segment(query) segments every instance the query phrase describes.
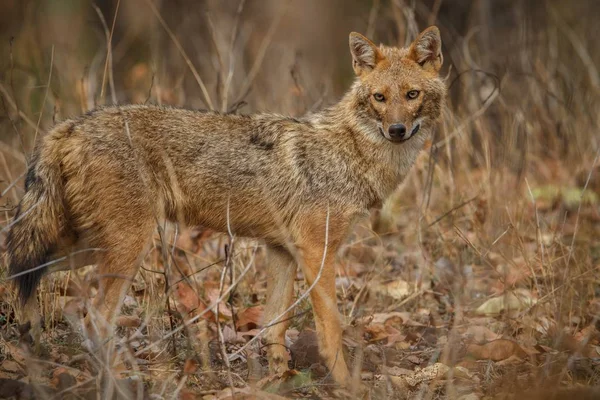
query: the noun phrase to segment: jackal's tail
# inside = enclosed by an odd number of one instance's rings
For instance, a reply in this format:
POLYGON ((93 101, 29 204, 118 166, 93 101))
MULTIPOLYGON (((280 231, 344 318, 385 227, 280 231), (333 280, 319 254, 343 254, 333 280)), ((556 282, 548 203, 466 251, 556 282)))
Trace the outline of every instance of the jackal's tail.
POLYGON ((18 291, 20 299, 23 304, 32 296, 47 268, 48 258, 59 240, 65 223, 65 215, 63 203, 63 192, 59 158, 56 143, 46 143, 32 160, 27 173, 25 183, 25 193, 19 205, 8 234, 6 243, 7 248, 9 272, 18 291))

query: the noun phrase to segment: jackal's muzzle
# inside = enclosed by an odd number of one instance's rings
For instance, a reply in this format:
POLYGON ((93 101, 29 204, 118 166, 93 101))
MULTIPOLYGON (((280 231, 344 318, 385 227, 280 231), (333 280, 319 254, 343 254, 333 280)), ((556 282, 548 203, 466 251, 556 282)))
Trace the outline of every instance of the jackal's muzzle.
POLYGON ((414 136, 419 130, 421 125, 420 123, 416 123, 409 132, 404 124, 393 124, 388 128, 387 135, 382 127, 379 127, 380 132, 384 138, 392 142, 397 143, 405 142, 414 136))

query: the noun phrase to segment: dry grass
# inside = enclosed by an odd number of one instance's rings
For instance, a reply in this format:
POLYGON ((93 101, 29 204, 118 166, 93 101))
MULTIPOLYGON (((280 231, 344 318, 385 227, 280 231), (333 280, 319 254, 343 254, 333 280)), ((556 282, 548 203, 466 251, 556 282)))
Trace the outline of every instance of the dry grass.
MULTIPOLYGON (((346 323, 350 357, 374 397, 461 398, 542 398, 566 396, 594 397, 599 378, 599 323, 600 212, 599 55, 593 1, 454 1, 292 2, 196 2, 104 1, 95 6, 66 0, 47 2, 6 0, 0 8, 0 174, 2 238, 23 190, 22 177, 34 144, 56 121, 108 103, 145 102, 240 112, 267 110, 298 115, 335 101, 352 80, 346 35, 352 30, 372 33, 377 41, 403 45, 430 22, 441 27, 450 96, 433 144, 418 161, 409 178, 383 210, 356 228, 339 256, 338 299, 346 323)), ((238 352, 256 334, 265 290, 264 249, 250 241, 168 226, 157 230, 156 242, 128 296, 112 347, 98 354, 84 350, 77 326, 85 305, 79 294, 94 292, 93 272, 59 273, 44 281, 40 293, 46 322, 43 356, 30 359, 20 345, 7 283, 0 285, 0 377, 38 384, 37 388, 58 398, 69 394, 159 398, 227 397, 235 386, 240 393, 262 390, 260 396, 332 396, 336 391, 316 362, 309 302, 298 301, 289 337, 296 374, 264 381, 265 349, 256 341, 238 352)), ((299 278, 298 299, 308 289, 299 278)))

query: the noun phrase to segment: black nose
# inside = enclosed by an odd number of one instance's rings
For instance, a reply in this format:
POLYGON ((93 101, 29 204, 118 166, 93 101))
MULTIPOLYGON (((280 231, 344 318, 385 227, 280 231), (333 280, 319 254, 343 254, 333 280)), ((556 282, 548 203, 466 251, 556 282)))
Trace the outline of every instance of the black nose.
POLYGON ((403 137, 406 132, 406 126, 403 124, 394 124, 389 127, 388 131, 391 138, 403 138, 403 137))

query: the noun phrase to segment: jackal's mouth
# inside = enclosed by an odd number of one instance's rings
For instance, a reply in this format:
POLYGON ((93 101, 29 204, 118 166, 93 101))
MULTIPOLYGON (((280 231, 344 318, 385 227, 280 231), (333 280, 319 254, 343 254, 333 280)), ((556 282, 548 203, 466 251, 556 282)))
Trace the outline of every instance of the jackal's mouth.
POLYGON ((410 134, 409 138, 405 139, 407 140, 411 138, 419 131, 420 127, 421 124, 419 122, 413 129, 410 134))
POLYGON ((394 143, 400 143, 405 142, 412 138, 420 129, 421 123, 417 123, 413 128, 411 132, 407 135, 402 137, 394 138, 388 137, 385 133, 382 126, 378 126, 379 131, 382 136, 387 140, 394 143))

